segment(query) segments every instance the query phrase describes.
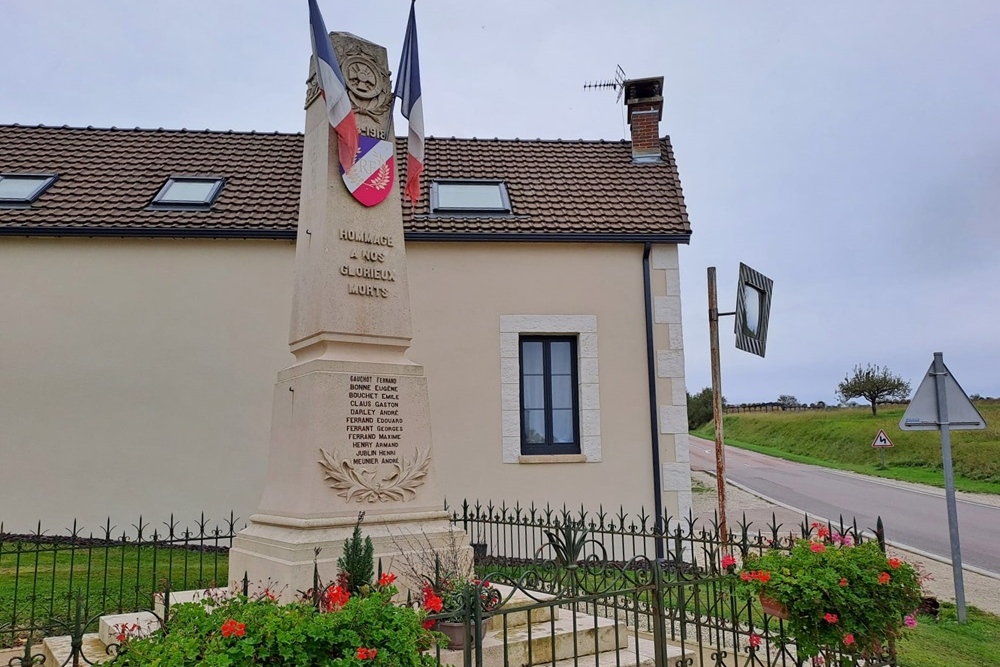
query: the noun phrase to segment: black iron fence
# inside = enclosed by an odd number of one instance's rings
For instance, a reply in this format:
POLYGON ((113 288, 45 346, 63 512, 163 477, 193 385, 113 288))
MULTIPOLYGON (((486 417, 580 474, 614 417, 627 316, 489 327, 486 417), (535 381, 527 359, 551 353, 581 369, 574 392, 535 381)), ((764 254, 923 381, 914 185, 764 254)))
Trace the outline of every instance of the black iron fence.
POLYGON ((78 613, 88 620, 104 614, 122 613, 152 607, 154 593, 166 590, 188 590, 228 584, 228 549, 238 528, 236 516, 231 515, 218 523, 202 516, 192 528, 182 527, 173 517, 159 528, 150 527, 141 519, 126 528, 119 528, 108 521, 99 531, 83 533, 76 524, 62 533, 50 533, 39 524, 31 534, 10 534, 0 525, 0 649, 18 645, 30 638, 69 634, 67 626, 75 623, 78 613))
MULTIPOLYGON (((453 524, 464 529, 472 542, 476 574, 502 593, 504 605, 487 613, 477 604, 438 619, 440 623, 454 622, 469 641, 465 649, 439 655, 439 663, 480 667, 524 665, 699 667, 801 667, 820 663, 799 657, 782 621, 735 594, 735 581, 722 567, 723 548, 717 524, 616 512, 463 503, 452 515, 453 524)), ((35 654, 30 647, 42 636, 71 635, 75 638, 94 631, 99 615, 152 608, 154 592, 209 588, 228 581, 228 550, 238 528, 232 516, 216 525, 202 517, 193 530, 181 530, 173 520, 153 532, 141 521, 122 531, 108 524, 99 534, 83 536, 75 527, 62 536, 50 536, 40 528, 30 535, 7 535, 0 527, 0 648, 22 646, 28 659, 35 654)), ((727 547, 740 558, 774 548, 789 550, 797 538, 810 536, 816 528, 806 520, 799 526, 768 525, 757 528, 744 520, 734 527, 727 547)), ((861 661, 850 655, 836 656, 837 665, 894 665, 892 656, 861 661)), ((857 525, 842 524, 824 527, 859 542, 869 538, 857 525)), ((480 599, 481 584, 471 599, 480 599)), ((74 659, 83 654, 75 646, 74 659)), ((880 524, 875 534, 882 542, 880 524)))
MULTIPOLYGON (((463 527, 473 542, 477 576, 505 586, 530 599, 536 610, 557 607, 575 615, 584 612, 584 626, 590 617, 619 621, 625 625, 614 632, 635 637, 617 650, 646 652, 657 667, 720 667, 727 664, 745 667, 798 667, 821 664, 822 659, 799 658, 782 620, 763 613, 759 605, 736 596, 736 581, 720 565, 724 552, 717 523, 664 518, 659 522, 648 514, 577 510, 465 503, 453 515, 453 522, 463 527), (660 544, 663 558, 652 557, 660 544)), ((799 526, 783 526, 775 521, 757 529, 744 518, 729 535, 729 551, 743 560, 751 553, 761 554, 772 549, 790 550, 797 539, 810 537, 820 527, 806 519, 799 526)), ((884 550, 884 535, 881 522, 868 534, 855 524, 822 525, 831 534, 860 543, 873 534, 884 550)), ((895 665, 892 654, 860 660, 856 655, 833 653, 826 656, 837 665, 895 665)), ((583 664, 623 664, 621 660, 603 663, 589 652, 583 664)), ((507 621, 494 618, 491 623, 506 628, 507 621)), ((481 666, 478 656, 465 664, 481 666)), ((556 664, 553 659, 531 664, 556 664)), ((503 619, 516 609, 498 614, 503 619)), ((471 617, 467 624, 479 627, 471 617)))

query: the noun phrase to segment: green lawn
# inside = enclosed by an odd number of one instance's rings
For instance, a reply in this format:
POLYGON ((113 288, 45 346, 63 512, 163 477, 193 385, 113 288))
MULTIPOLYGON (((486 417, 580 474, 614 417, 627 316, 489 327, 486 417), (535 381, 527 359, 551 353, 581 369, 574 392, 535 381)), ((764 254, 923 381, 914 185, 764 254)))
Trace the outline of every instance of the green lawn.
POLYGON ((78 546, 71 548, 67 545, 4 541, 0 543, 0 647, 8 646, 23 628, 45 628, 51 620, 65 621, 71 618, 77 592, 81 594, 88 618, 104 612, 130 611, 151 606, 153 591, 163 591, 169 580, 171 589, 176 591, 210 587, 220 581, 225 586, 228 574, 228 554, 184 549, 114 544, 106 546, 78 546))
POLYGON ((1000 618, 970 607, 968 622, 962 625, 957 624, 956 610, 953 605, 942 605, 940 617, 937 621, 925 616, 919 616, 919 625, 898 645, 898 663, 900 667, 989 667, 1000 665, 1000 618))
MULTIPOLYGON (((787 459, 895 479, 943 487, 940 439, 938 431, 902 431, 897 427, 905 409, 895 406, 881 408, 874 418, 868 408, 792 412, 746 413, 725 415, 724 431, 727 444, 787 459), (870 446, 880 428, 884 430, 896 447, 886 451, 887 470, 879 468, 879 453, 870 446)), ((958 489, 972 492, 1000 494, 1000 401, 987 401, 977 405, 989 425, 984 431, 952 431, 953 458, 958 489)), ((693 434, 710 439, 714 438, 713 427, 709 424, 695 430, 693 434)))

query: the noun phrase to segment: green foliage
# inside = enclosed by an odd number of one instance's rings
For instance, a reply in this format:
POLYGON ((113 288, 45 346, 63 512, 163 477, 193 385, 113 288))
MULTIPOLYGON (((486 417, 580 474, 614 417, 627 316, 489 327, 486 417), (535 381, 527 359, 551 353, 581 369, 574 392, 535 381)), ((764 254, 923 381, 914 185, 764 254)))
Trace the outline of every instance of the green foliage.
POLYGON ((817 524, 821 536, 810 540, 798 540, 791 551, 773 550, 761 556, 749 554, 740 573, 737 594, 750 600, 762 594, 785 605, 791 615, 784 628, 797 642, 799 655, 812 656, 832 649, 869 657, 882 651, 887 641, 901 636, 907 621, 915 623, 914 615, 921 599, 919 575, 911 565, 894 558, 887 558, 874 540, 852 547, 850 540, 828 532, 817 524))
MULTIPOLYGON (((902 431, 897 427, 905 408, 893 406, 883 408, 874 420, 867 408, 793 412, 745 413, 725 416, 725 435, 728 444, 807 463, 832 466, 885 477, 943 486, 940 437, 937 431, 902 431), (877 470, 878 454, 870 446, 879 429, 886 430, 896 447, 886 450, 888 470, 877 470)), ((988 423, 985 430, 956 431, 952 433, 953 459, 958 489, 979 492, 1000 493, 1000 458, 996 454, 1000 439, 1000 401, 985 401, 976 404, 988 423)), ((711 440, 714 436, 711 425, 694 433, 711 440)))
POLYGON ((584 558, 587 545, 600 550, 603 556, 604 547, 599 541, 592 538, 589 530, 578 522, 567 519, 561 524, 556 526, 551 530, 543 531, 547 541, 536 553, 536 557, 549 549, 553 552, 555 563, 564 566, 574 565, 584 558))
MULTIPOLYGON (((713 393, 711 387, 706 387, 696 394, 687 393, 687 405, 689 429, 693 430, 713 421, 714 410, 713 407, 713 393)), ((727 402, 723 398, 723 406, 727 402)))
POLYGON ((853 398, 864 398, 870 402, 872 415, 877 415, 877 403, 889 400, 904 400, 908 398, 910 393, 910 383, 904 380, 899 376, 893 375, 888 368, 877 365, 867 364, 863 369, 861 365, 856 365, 850 374, 846 375, 844 380, 837 387, 837 394, 844 403, 853 398))
POLYGON ((365 536, 362 540, 361 521, 364 515, 360 515, 351 537, 345 541, 343 554, 337 561, 338 568, 345 578, 345 589, 354 594, 362 593, 370 586, 374 575, 374 549, 371 537, 365 536))
POLYGON ((796 397, 792 395, 780 395, 777 400, 777 403, 783 407, 788 408, 792 408, 797 407, 801 404, 796 397))
POLYGON ((366 597, 353 597, 338 611, 323 614, 311 605, 297 603, 282 605, 269 599, 254 600, 241 597, 216 604, 180 604, 173 607, 167 633, 159 630, 147 638, 126 641, 120 654, 109 664, 113 667, 190 667, 247 667, 265 664, 277 665, 351 667, 435 667, 436 660, 419 652, 436 644, 435 636, 423 628, 421 614, 408 607, 396 606, 390 602, 393 589, 377 591, 366 597), (375 656, 362 659, 359 655, 360 648, 376 650, 375 656))

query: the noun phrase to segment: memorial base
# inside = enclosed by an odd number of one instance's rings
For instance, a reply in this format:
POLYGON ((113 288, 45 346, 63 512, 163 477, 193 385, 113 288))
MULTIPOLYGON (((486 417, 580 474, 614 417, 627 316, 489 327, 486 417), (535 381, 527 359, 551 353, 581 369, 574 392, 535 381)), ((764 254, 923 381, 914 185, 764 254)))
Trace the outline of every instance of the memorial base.
MULTIPOLYGON (((352 534, 357 519, 297 519, 257 514, 251 517, 250 525, 234 538, 229 558, 229 582, 231 587, 241 588, 244 575, 249 577, 249 595, 259 594, 266 589, 284 603, 300 599, 313 587, 315 563, 323 584, 334 582, 337 575, 337 560, 342 556, 344 543, 352 534)), ((451 525, 447 511, 379 515, 365 518, 362 524, 363 535, 372 539, 377 574, 380 560, 382 572, 393 572, 398 578, 396 583, 400 590, 417 592, 422 586, 412 571, 415 565, 432 577, 436 555, 444 568, 453 562, 471 570, 472 550, 464 530, 451 525)))

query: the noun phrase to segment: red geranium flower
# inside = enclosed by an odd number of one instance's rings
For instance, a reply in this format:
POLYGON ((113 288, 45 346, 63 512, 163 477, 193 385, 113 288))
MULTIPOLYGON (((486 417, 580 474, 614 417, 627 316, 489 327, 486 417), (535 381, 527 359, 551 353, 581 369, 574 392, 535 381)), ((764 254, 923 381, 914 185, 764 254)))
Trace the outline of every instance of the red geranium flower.
POLYGON ((848 585, 848 580, 845 578, 841 578, 839 581, 839 585, 843 587, 849 586, 848 585))
POLYGON ((751 647, 756 648, 760 646, 762 642, 762 637, 754 633, 749 634, 749 643, 751 647))
POLYGON ((377 653, 377 649, 371 648, 359 647, 357 651, 357 658, 361 660, 372 659, 376 657, 377 653))
POLYGON ((852 645, 855 643, 855 639, 853 635, 854 634, 848 633, 850 634, 845 635, 844 640, 843 640, 845 645, 852 645))
POLYGON ((892 569, 897 569, 902 566, 902 561, 897 558, 891 558, 887 560, 889 565, 892 569))
POLYGON ((880 584, 888 584, 891 578, 888 572, 882 572, 877 579, 880 584))
POLYGON ((830 623, 837 623, 838 619, 838 615, 831 613, 826 613, 823 618, 826 621, 830 623))
POLYGON ((245 624, 235 621, 235 619, 228 619, 221 627, 221 632, 223 636, 227 638, 233 635, 240 637, 245 636, 245 624))
POLYGON ((740 573, 740 577, 742 581, 750 581, 754 578, 752 574, 744 571, 740 573))
POLYGON ((396 575, 388 572, 381 575, 378 582, 379 586, 385 587, 390 585, 396 580, 396 575))
POLYGON ((432 629, 437 623, 437 621, 433 619, 425 619, 422 623, 422 627, 425 629, 432 629))
POLYGON ((340 610, 349 600, 351 594, 339 585, 331 587, 328 587, 324 594, 324 608, 328 611, 340 610))
POLYGON ((442 611, 443 607, 443 599, 437 595, 428 587, 423 590, 424 595, 423 606, 426 611, 433 613, 442 611))
POLYGON ((722 558, 721 562, 722 568, 727 568, 736 565, 736 559, 732 554, 727 554, 722 558))
POLYGON ((826 548, 823 544, 817 543, 811 543, 810 548, 813 552, 818 553, 825 552, 826 548))

